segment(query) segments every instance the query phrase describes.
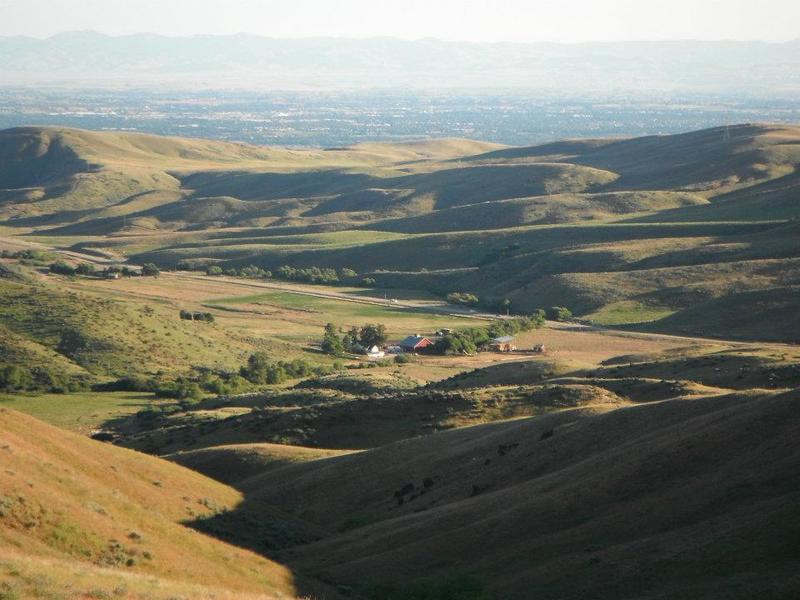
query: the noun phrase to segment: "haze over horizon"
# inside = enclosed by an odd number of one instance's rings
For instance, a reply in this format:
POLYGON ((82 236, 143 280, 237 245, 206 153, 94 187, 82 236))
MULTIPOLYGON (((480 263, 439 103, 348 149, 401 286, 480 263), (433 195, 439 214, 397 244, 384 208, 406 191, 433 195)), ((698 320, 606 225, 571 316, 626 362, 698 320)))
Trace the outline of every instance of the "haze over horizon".
POLYGON ((513 0, 498 5, 484 0, 461 1, 443 0, 432 5, 420 0, 399 1, 395 0, 343 0, 323 4, 314 0, 272 1, 235 0, 223 3, 219 0, 172 0, 166 3, 149 0, 135 2, 85 0, 57 3, 50 0, 0 0, 0 9, 5 17, 0 24, 0 36, 27 36, 43 39, 62 32, 91 30, 110 35, 149 33, 172 36, 245 33, 277 38, 339 37, 346 38, 394 37, 406 40, 433 38, 448 41, 490 42, 588 42, 684 40, 717 41, 723 40, 781 42, 797 39, 800 35, 796 24, 800 18, 800 4, 785 0, 766 0, 757 4, 741 0, 693 2, 689 0, 642 2, 631 0, 572 0, 565 2, 528 2, 513 0))

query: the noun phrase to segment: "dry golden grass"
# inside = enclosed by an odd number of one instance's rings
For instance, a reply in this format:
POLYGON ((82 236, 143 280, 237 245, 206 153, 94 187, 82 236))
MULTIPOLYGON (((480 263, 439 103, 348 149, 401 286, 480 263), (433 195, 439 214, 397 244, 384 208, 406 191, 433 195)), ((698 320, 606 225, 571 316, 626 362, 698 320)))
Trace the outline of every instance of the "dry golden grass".
POLYGON ((771 596, 790 599, 800 591, 794 542, 800 526, 795 514, 798 496, 797 392, 787 394, 759 393, 659 402, 613 410, 576 410, 441 433, 353 455, 301 464, 248 481, 246 491, 251 502, 264 501, 288 510, 339 533, 284 553, 292 564, 349 584, 398 586, 418 578, 444 578, 455 573, 470 573, 486 583, 490 596, 504 599, 617 598, 640 596, 719 599, 757 597, 768 589, 771 596))
MULTIPOLYGON (((235 508, 242 498, 238 492, 189 470, 144 455, 100 443, 60 430, 14 411, 0 407, 0 452, 3 468, 0 472, 0 539, 4 549, 16 552, 16 557, 1 557, 15 564, 22 553, 24 572, 37 571, 38 560, 55 560, 66 580, 77 571, 76 586, 87 580, 79 573, 99 567, 112 567, 124 577, 166 579, 168 586, 186 585, 188 591, 197 586, 229 590, 231 596, 237 593, 289 598, 295 595, 295 579, 290 570, 249 552, 237 549, 187 528, 180 524, 235 508), (63 568, 66 560, 72 562, 72 570, 63 568)), ((5 572, 1 575, 24 586, 26 577, 5 572)))

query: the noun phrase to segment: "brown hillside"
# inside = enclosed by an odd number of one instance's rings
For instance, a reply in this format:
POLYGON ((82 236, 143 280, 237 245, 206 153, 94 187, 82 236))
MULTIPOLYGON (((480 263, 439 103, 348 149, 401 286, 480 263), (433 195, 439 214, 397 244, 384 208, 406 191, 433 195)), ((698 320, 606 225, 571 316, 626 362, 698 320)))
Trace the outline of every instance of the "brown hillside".
POLYGON ((250 501, 266 501, 341 533, 283 554, 291 563, 321 577, 357 585, 372 584, 396 587, 422 577, 443 578, 456 573, 476 575, 487 583, 492 597, 508 599, 623 598, 789 598, 800 593, 800 559, 794 550, 800 531, 797 507, 800 502, 798 392, 745 394, 703 399, 667 401, 597 413, 581 410, 465 429, 402 442, 371 451, 293 466, 249 480, 244 487, 250 501))
POLYGON ((99 597, 87 595, 114 585, 123 591, 114 597, 133 598, 162 598, 189 593, 193 598, 292 598, 297 586, 290 570, 246 551, 232 547, 180 525, 184 521, 211 516, 234 508, 241 500, 240 493, 180 466, 74 435, 8 409, 0 408, 0 549, 0 594, 18 593, 18 597, 60 597, 69 589, 72 597, 99 597))

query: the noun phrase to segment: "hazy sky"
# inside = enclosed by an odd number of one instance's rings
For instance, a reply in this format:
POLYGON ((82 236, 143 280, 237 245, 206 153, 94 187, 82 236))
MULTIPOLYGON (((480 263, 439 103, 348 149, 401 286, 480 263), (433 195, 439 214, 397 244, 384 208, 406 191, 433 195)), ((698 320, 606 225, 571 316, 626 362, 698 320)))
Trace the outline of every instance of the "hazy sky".
POLYGON ((800 0, 391 0, 0 0, 0 35, 27 35, 43 37, 62 31, 90 29, 112 34, 151 32, 171 35, 214 34, 245 32, 278 37, 332 36, 350 37, 391 36, 411 39, 429 37, 453 40, 484 41, 590 41, 692 39, 715 40, 723 39, 783 41, 800 37, 800 0))

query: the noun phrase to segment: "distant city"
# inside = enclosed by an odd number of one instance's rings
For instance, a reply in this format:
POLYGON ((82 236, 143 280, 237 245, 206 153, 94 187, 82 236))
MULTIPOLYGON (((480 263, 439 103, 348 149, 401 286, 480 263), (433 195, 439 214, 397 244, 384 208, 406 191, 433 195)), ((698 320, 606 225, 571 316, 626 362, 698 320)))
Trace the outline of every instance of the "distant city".
POLYGON ((426 137, 463 137, 516 145, 534 144, 562 138, 624 136, 673 133, 717 125, 763 121, 787 123, 800 121, 800 98, 776 99, 715 95, 632 97, 559 97, 552 94, 535 96, 515 91, 507 93, 460 93, 342 92, 204 92, 108 91, 45 90, 29 88, 0 89, 0 128, 28 125, 57 125, 98 130, 116 130, 240 141, 258 144, 331 147, 369 141, 414 139, 426 137))

